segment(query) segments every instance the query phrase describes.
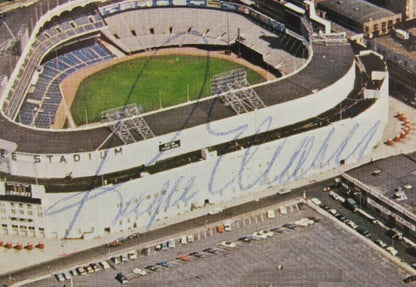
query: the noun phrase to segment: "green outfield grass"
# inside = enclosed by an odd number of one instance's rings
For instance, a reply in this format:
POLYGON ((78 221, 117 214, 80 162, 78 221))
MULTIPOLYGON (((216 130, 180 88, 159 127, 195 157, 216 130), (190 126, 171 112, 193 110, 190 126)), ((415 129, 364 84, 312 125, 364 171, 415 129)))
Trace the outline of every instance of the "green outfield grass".
MULTIPOLYGON (((212 75, 242 67, 240 65, 220 59, 194 56, 176 56, 172 55, 138 59, 118 64, 90 76, 83 81, 78 90, 71 108, 72 115, 77 125, 85 124, 87 118, 89 123, 99 121, 100 112, 106 110, 134 103, 143 107, 145 112, 169 106, 186 102, 188 98, 192 100, 210 95, 210 80, 212 75), (204 82, 205 76, 209 81, 204 82)), ((253 71, 247 69, 247 77, 250 84, 265 81, 260 75, 253 71)))

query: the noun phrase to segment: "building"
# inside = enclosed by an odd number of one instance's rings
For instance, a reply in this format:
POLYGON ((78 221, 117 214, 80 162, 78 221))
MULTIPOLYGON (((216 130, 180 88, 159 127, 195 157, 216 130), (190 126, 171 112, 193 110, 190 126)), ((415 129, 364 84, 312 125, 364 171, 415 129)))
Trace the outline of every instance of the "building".
POLYGON ((355 56, 352 48, 345 40, 324 44, 313 42, 289 29, 284 24, 244 5, 218 1, 175 1, 168 8, 165 1, 126 1, 100 5, 91 0, 79 5, 78 1, 70 1, 50 11, 40 18, 2 94, 0 157, 0 233, 51 238, 88 238, 123 232, 145 232, 206 214, 212 209, 228 207, 271 194, 298 180, 307 179, 340 166, 371 158, 372 149, 379 144, 388 120, 388 72, 380 55, 368 50, 355 56), (77 129, 50 129, 63 102, 58 90, 35 89, 56 84, 37 84, 103 61, 112 61, 115 56, 103 49, 102 40, 122 57, 152 48, 213 46, 217 49, 241 48, 242 57, 254 55, 259 64, 267 64, 286 76, 254 86, 235 86, 238 73, 231 72, 232 79, 216 78, 219 90, 214 96, 143 114, 131 114, 128 118, 77 129), (65 47, 63 54, 55 52, 58 46, 65 47))
POLYGON ((382 7, 395 12, 397 13, 401 13, 403 22, 404 21, 408 21, 412 20, 416 18, 416 1, 414 0, 369 0, 369 2, 371 2, 382 7))
POLYGON ((401 14, 395 13, 363 0, 350 0, 346 1, 340 0, 327 0, 329 1, 319 3, 318 7, 326 12, 327 18, 331 20, 347 27, 370 38, 376 36, 388 34, 392 31, 395 25, 401 22, 401 14))
POLYGON ((396 227, 405 232, 405 235, 410 235, 414 238, 416 234, 416 196, 415 192, 416 184, 416 153, 395 156, 370 163, 346 172, 343 176, 344 180, 349 183, 352 188, 353 195, 362 206, 371 209, 387 220, 391 227, 396 227))

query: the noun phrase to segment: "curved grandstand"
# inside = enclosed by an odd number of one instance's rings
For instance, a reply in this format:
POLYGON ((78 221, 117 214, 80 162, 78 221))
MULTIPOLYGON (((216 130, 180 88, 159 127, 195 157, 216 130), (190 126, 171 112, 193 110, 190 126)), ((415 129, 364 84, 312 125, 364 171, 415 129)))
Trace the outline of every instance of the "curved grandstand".
POLYGON ((209 204, 228 202, 249 192, 260 192, 275 184, 279 185, 324 171, 338 165, 355 161, 369 154, 380 138, 387 118, 387 74, 383 61, 375 54, 356 56, 344 38, 332 45, 310 42, 310 36, 286 29, 285 25, 246 6, 227 2, 198 0, 170 1, 127 1, 101 6, 91 0, 82 7, 72 1, 49 12, 40 19, 2 96, 2 114, 0 128, 5 131, 0 140, 0 173, 5 180, 5 195, 0 195, 4 202, 22 201, 38 205, 44 216, 30 220, 33 232, 26 232, 6 218, 1 233, 65 238, 110 233, 133 228, 141 231, 165 225, 163 219, 182 220, 185 213, 209 204), (232 52, 276 75, 279 79, 249 86, 244 71, 236 71, 211 79, 213 96, 142 114, 135 106, 126 105, 109 113, 103 113, 103 123, 76 129, 51 129, 71 117, 69 111, 73 99, 62 96, 60 84, 68 75, 100 63, 110 63, 125 56, 150 50, 156 55, 158 50, 170 47, 191 47, 203 50, 208 57, 212 51, 232 52), (30 190, 30 198, 20 194, 16 190, 30 190), (102 216, 106 212, 114 217, 102 216))

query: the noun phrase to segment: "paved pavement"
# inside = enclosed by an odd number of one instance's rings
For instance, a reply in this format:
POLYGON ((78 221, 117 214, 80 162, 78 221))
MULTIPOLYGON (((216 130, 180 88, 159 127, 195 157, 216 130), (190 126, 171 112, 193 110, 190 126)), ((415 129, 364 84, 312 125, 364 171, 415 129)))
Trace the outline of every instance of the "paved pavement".
MULTIPOLYGON (((110 286, 118 285, 114 278, 118 272, 122 272, 129 280, 128 286, 219 286, 385 286, 405 286, 402 280, 408 273, 394 264, 382 252, 376 252, 367 244, 361 235, 343 227, 337 222, 308 208, 299 210, 294 203, 286 202, 274 206, 276 218, 268 220, 264 211, 239 216, 231 225, 233 231, 220 234, 201 231, 194 238, 202 238, 193 243, 184 245, 176 243, 176 247, 167 251, 152 251, 149 256, 141 256, 136 260, 115 265, 110 269, 85 276, 77 276, 72 280, 75 286, 110 286), (251 234, 262 229, 267 230, 274 227, 279 227, 286 223, 291 223, 307 216, 316 216, 322 220, 308 227, 297 227, 293 230, 285 229, 282 234, 275 233, 271 238, 249 243, 238 242, 238 238, 251 234), (136 266, 142 269, 163 260, 168 262, 172 267, 159 269, 142 277, 133 274, 132 271, 136 266), (175 259, 180 254, 188 254, 195 251, 203 253, 203 258, 191 257, 191 262, 185 262, 175 259), (230 248, 219 245, 223 241, 237 242, 235 248, 230 248), (202 252, 208 246, 218 251, 215 255, 202 252), (280 207, 286 207, 289 214, 279 214, 280 207), (283 266, 279 271, 278 265, 283 266)), ((67 281, 59 284, 54 277, 49 277, 26 286, 56 286, 69 285, 67 281)))

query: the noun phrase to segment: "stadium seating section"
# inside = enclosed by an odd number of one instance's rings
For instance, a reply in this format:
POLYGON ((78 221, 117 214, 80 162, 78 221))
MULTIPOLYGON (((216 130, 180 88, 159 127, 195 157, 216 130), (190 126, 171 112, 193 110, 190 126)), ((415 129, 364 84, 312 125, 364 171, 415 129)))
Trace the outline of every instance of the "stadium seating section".
POLYGON ((228 46, 238 41, 249 48, 263 55, 265 62, 273 67, 277 68, 284 74, 288 74, 299 68, 303 64, 306 57, 302 54, 306 52, 301 40, 285 35, 279 36, 260 26, 255 25, 250 19, 238 14, 215 10, 188 8, 170 8, 168 9, 134 10, 112 15, 105 18, 107 26, 103 31, 104 35, 126 53, 132 53, 156 47, 177 46, 182 46, 198 44, 217 45, 228 46), (161 23, 159 19, 165 19, 161 23))
POLYGON ((33 125, 37 127, 46 128, 50 127, 62 98, 59 88, 59 83, 70 74, 82 68, 114 57, 108 50, 98 43, 73 50, 47 60, 42 66, 42 71, 36 84, 34 90, 28 93, 19 113, 18 120, 22 123, 28 125, 33 125))
POLYGON ((54 18, 44 26, 36 36, 36 40, 31 46, 27 59, 23 64, 23 68, 20 70, 8 96, 8 104, 5 108, 5 111, 8 116, 18 121, 17 115, 26 95, 26 87, 28 87, 34 73, 42 59, 46 54, 59 44, 77 38, 96 32, 105 25, 99 14, 95 9, 84 8, 79 10, 54 18))

